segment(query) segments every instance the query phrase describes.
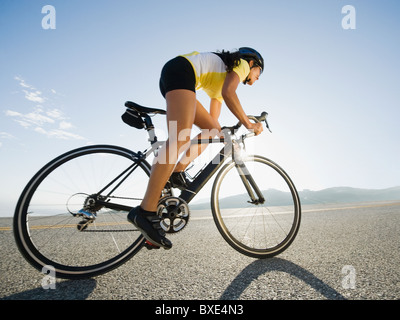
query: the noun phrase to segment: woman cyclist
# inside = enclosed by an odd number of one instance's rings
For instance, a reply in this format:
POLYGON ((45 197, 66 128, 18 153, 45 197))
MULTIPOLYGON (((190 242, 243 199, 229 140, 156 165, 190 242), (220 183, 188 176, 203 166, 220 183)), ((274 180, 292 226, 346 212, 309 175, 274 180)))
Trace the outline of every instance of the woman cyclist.
POLYGON ((222 129, 218 121, 223 100, 230 110, 247 129, 254 131, 257 136, 263 129, 262 124, 250 122, 243 109, 236 93, 239 83, 251 85, 258 80, 264 68, 264 62, 262 57, 255 49, 244 47, 234 52, 213 53, 209 52, 203 53, 195 52, 177 57, 167 62, 161 72, 160 89, 167 102, 167 121, 169 136, 153 163, 149 181, 145 195, 140 205, 132 210, 128 215, 128 220, 138 228, 147 240, 148 245, 152 245, 157 248, 161 247, 168 249, 172 247, 171 241, 166 238, 160 223, 160 218, 156 213, 159 199, 163 189, 169 180, 174 187, 185 187, 186 182, 184 172, 188 164, 204 150, 205 146, 199 145, 190 146, 190 135, 193 124, 208 133, 208 137, 212 137, 222 129), (196 92, 202 88, 211 99, 209 113, 196 98, 196 92), (178 158, 182 150, 186 152, 177 164, 178 158))

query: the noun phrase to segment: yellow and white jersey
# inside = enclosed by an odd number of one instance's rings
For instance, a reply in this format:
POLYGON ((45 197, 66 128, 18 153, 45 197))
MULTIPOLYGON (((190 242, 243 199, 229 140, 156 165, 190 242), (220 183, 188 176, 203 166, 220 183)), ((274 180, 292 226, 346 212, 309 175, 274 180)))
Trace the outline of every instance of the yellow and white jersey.
MULTIPOLYGON (((215 98, 222 102, 223 102, 222 93, 222 89, 227 73, 225 64, 219 56, 211 52, 201 53, 195 51, 191 53, 183 55, 191 64, 194 70, 196 79, 196 90, 203 89, 210 98, 215 98)), ((250 72, 249 63, 241 58, 241 63, 232 70, 238 74, 241 83, 245 80, 250 72)))

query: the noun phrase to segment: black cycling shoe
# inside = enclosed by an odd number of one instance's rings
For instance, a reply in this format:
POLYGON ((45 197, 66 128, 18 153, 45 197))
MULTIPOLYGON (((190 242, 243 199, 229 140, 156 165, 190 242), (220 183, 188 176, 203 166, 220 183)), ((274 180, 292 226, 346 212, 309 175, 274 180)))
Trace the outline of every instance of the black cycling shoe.
POLYGON ((172 187, 175 188, 179 188, 177 189, 183 190, 187 189, 190 182, 186 176, 187 175, 183 172, 173 172, 170 177, 169 182, 170 182, 172 187))
POLYGON ((165 231, 161 228, 160 221, 160 217, 154 212, 150 213, 148 212, 144 212, 142 208, 139 206, 130 211, 127 217, 128 221, 134 224, 141 232, 146 239, 150 242, 156 246, 162 247, 165 249, 170 249, 172 246, 172 242, 165 237, 165 231))

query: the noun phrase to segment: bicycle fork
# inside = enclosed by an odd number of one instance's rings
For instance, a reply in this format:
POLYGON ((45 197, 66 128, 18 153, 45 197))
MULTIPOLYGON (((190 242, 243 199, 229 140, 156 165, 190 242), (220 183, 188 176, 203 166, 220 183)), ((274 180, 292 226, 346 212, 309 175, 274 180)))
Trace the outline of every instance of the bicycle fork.
MULTIPOLYGON (((232 158, 235 163, 235 167, 251 200, 246 202, 257 205, 265 203, 265 199, 245 164, 244 159, 243 151, 245 150, 244 138, 247 136, 243 136, 239 141, 232 141, 232 158)), ((253 136, 253 133, 248 134, 253 136)))
POLYGON ((235 167, 237 170, 242 181, 251 200, 247 202, 253 204, 259 205, 257 204, 262 204, 265 202, 265 198, 264 198, 262 193, 258 187, 252 176, 243 162, 239 163, 235 161, 235 167))

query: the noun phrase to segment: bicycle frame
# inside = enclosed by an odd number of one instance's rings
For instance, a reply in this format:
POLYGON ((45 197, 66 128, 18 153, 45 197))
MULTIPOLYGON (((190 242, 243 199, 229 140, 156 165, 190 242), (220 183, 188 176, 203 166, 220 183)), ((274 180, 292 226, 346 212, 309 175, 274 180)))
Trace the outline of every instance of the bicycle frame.
MULTIPOLYGON (((241 159, 235 156, 235 145, 254 135, 252 132, 237 139, 232 139, 233 133, 240 125, 235 126, 223 129, 224 138, 204 139, 195 138, 191 140, 191 144, 204 144, 223 143, 224 145, 213 159, 201 170, 197 173, 187 189, 182 190, 179 197, 189 204, 193 199, 220 168, 231 155, 239 174, 251 199, 250 203, 262 203, 265 201, 261 192, 256 185, 241 159), (254 195, 253 189, 258 197, 254 195)), ((115 183, 118 179, 123 178, 109 193, 106 198, 130 175, 141 162, 145 160, 152 154, 157 155, 157 151, 166 141, 158 141, 155 130, 149 118, 145 120, 149 123, 146 127, 149 137, 149 141, 152 147, 141 152, 135 153, 135 163, 131 165, 101 190, 96 194, 98 196, 109 187, 115 183)), ((130 211, 132 208, 107 201, 97 198, 96 203, 110 209, 130 211)))
MULTIPOLYGON (((195 196, 205 185, 209 180, 218 170, 222 166, 226 159, 232 155, 232 148, 234 143, 228 133, 224 131, 224 138, 220 139, 215 138, 213 139, 201 139, 195 138, 191 140, 191 145, 199 144, 203 144, 224 143, 224 145, 213 159, 207 164, 205 168, 199 171, 196 176, 186 190, 182 190, 179 197, 188 203, 192 200, 195 196)), ((153 152, 156 156, 158 150, 166 141, 158 141, 153 128, 148 129, 149 140, 151 144, 151 149, 150 149, 138 154, 139 160, 148 158, 153 152)))

